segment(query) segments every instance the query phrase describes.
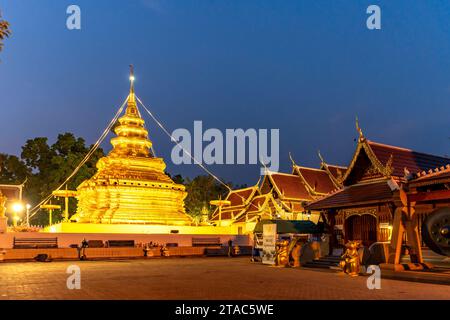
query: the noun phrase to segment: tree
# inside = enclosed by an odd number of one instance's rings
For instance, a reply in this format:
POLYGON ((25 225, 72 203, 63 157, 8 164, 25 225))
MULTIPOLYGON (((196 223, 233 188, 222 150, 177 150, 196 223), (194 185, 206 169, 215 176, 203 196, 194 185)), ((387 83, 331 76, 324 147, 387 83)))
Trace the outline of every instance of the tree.
POLYGON ((4 44, 3 45, 4 40, 10 36, 11 35, 11 31, 9 22, 5 20, 2 19, 2 16, 0 11, 0 51, 2 51, 4 44))
MULTIPOLYGON (((68 176, 72 173, 88 152, 91 147, 86 147, 84 139, 75 137, 72 133, 59 134, 56 141, 53 145, 49 146, 48 139, 44 137, 40 137, 28 140, 22 148, 21 159, 28 169, 29 177, 24 192, 27 201, 34 204, 38 203, 64 182, 68 176)), ((100 158, 104 156, 103 150, 100 147, 81 168, 78 172, 67 184, 68 189, 75 189, 83 181, 93 176, 96 171, 95 165, 100 158)), ((47 220, 47 215, 37 215, 33 222, 37 224, 46 224, 47 220)), ((76 199, 70 199, 69 204, 69 208, 70 212, 75 212, 76 206, 76 199)), ((63 200, 59 199, 58 204, 63 204, 63 200)), ((4 175, 0 171, 0 176, 4 175)))
MULTIPOLYGON (((228 194, 228 190, 225 186, 214 179, 213 177, 205 175, 201 175, 196 177, 192 180, 187 178, 184 184, 185 184, 188 195, 185 200, 185 205, 187 213, 197 220, 201 217, 202 213, 202 209, 205 205, 209 210, 211 214, 212 208, 211 209, 209 202, 214 199, 223 198, 228 194)), ((233 184, 229 183, 229 187, 231 188, 233 184)))
POLYGON ((30 174, 30 171, 26 164, 16 156, 12 155, 2 154, 0 152, 0 183, 5 184, 20 184, 24 182, 30 174))

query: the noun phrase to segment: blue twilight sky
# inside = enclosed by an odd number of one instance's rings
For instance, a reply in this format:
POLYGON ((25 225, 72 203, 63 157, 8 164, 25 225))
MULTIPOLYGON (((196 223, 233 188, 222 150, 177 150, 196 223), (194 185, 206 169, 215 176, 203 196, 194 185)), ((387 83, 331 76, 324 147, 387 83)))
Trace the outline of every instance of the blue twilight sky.
MULTIPOLYGON (((319 162, 316 153, 319 148, 328 162, 346 165, 352 156, 356 134, 354 120, 357 115, 367 137, 373 140, 441 155, 450 154, 450 1, 400 1, 298 0, 292 1, 238 0, 121 0, 0 0, 3 17, 11 22, 13 33, 0 56, 0 152, 18 154, 26 139, 46 135, 53 140, 59 132, 71 131, 93 144, 128 92, 128 65, 133 62, 136 72, 136 91, 170 130, 177 128, 193 129, 193 120, 203 120, 203 128, 280 128, 280 171, 289 171, 289 150, 300 165, 317 166, 319 162), (66 8, 71 4, 80 5, 82 12, 82 30, 70 32, 66 27, 66 8), (382 30, 369 31, 366 27, 366 8, 371 4, 381 5, 382 30)), ((147 117, 147 125, 158 155, 166 159, 169 172, 192 176, 202 172, 193 165, 175 166, 170 162, 171 142, 147 117)), ((227 165, 210 168, 230 182, 253 184, 258 178, 259 166, 227 165)), ((108 140, 103 146, 109 150, 108 140)))

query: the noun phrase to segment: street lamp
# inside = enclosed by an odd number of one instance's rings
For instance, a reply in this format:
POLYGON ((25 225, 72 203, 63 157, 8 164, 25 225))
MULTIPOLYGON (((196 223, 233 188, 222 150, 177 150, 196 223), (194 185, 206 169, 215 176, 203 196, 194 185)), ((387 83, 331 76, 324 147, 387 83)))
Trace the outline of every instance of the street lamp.
POLYGON ((17 227, 17 224, 20 219, 20 218, 18 215, 24 211, 24 206, 22 203, 18 202, 17 202, 12 205, 13 217, 13 223, 14 227, 17 227))

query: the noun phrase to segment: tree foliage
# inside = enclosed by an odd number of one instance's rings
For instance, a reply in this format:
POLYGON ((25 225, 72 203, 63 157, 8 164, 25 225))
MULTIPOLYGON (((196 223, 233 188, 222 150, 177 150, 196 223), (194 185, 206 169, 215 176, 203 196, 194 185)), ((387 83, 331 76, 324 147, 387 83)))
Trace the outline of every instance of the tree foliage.
MULTIPOLYGON (((185 204, 188 215, 189 214, 193 217, 198 220, 201 216, 203 207, 206 206, 211 214, 214 208, 210 207, 209 201, 216 199, 223 198, 227 195, 228 191, 226 187, 218 182, 212 177, 208 175, 201 175, 191 179, 187 178, 185 182, 186 190, 189 193, 185 200, 185 204)), ((232 188, 231 184, 228 185, 232 188)))
POLYGON ((4 44, 3 45, 4 40, 10 36, 11 35, 11 31, 9 22, 5 20, 2 19, 2 16, 0 11, 0 51, 2 51, 4 44))
MULTIPOLYGON (((22 183, 27 180, 24 187, 24 197, 30 204, 35 205, 48 195, 66 180, 88 152, 90 148, 85 145, 84 139, 75 137, 72 133, 59 134, 55 143, 51 145, 48 144, 48 139, 44 137, 38 137, 27 141, 23 147, 20 159, 15 156, 0 154, 0 182, 13 184, 22 183)), ((100 157, 105 156, 103 151, 99 147, 89 160, 68 183, 67 188, 73 190, 83 181, 91 177, 95 174, 96 170, 95 166, 100 157)), ((48 217, 45 215, 37 215, 33 223, 43 225, 47 223, 48 217)), ((71 199, 69 203, 70 211, 74 213, 76 206, 76 199, 71 199)), ((63 198, 53 203, 63 204, 63 198)))
MULTIPOLYGON (((184 184, 188 193, 185 202, 186 212, 196 220, 199 221, 201 217, 203 208, 206 207, 211 215, 215 208, 210 205, 210 200, 215 200, 220 198, 224 199, 230 190, 227 187, 220 183, 211 176, 207 175, 200 175, 192 179, 188 178, 184 179, 181 175, 177 175, 171 178, 175 183, 184 184)), ((227 183, 227 184, 230 189, 247 187, 245 185, 239 186, 234 186, 231 182, 227 183)))

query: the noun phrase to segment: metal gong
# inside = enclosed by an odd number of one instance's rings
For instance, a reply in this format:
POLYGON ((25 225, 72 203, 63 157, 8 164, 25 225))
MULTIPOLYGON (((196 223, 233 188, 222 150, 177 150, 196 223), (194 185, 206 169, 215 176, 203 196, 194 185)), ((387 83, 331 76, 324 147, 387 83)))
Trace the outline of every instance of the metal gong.
POLYGON ((450 207, 444 207, 435 210, 431 213, 427 217, 422 228, 422 236, 423 240, 428 247, 435 252, 442 255, 450 256, 450 207))

